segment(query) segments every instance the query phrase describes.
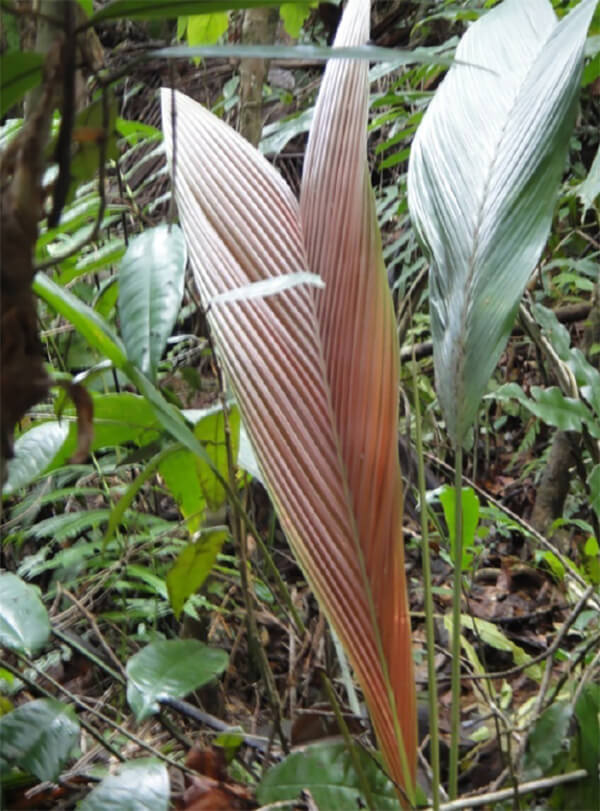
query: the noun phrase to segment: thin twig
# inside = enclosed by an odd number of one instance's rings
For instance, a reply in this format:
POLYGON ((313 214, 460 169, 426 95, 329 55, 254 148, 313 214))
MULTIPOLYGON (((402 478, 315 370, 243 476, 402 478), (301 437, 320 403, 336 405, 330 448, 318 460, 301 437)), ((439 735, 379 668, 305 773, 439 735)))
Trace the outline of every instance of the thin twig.
MULTIPOLYGON (((441 805, 439 811, 460 811, 495 803, 510 799, 514 796, 515 791, 512 787, 507 789, 491 792, 477 796, 467 797, 441 805)), ((588 777, 587 770, 580 769, 566 774, 536 780, 521 784, 517 790, 520 796, 538 791, 549 789, 563 784, 582 780, 588 777)), ((433 811, 429 807, 426 811, 433 811)))
POLYGON ((72 593, 59 584, 58 591, 61 592, 75 605, 88 621, 104 651, 120 673, 124 680, 126 677, 125 670, 121 662, 115 654, 101 632, 94 616, 72 593))
MULTIPOLYGON (((32 692, 40 694, 46 698, 55 699, 53 695, 35 681, 4 660, 0 659, 0 665, 18 679, 26 684, 32 692)), ((101 746, 109 751, 118 759, 123 762, 127 759, 115 748, 90 724, 84 719, 78 716, 78 720, 81 725, 101 746)))
MULTIPOLYGON (((105 723, 116 729, 123 735, 145 750, 174 767, 188 774, 194 774, 194 772, 172 758, 164 754, 153 746, 111 719, 107 715, 91 706, 88 701, 76 695, 54 679, 37 666, 35 662, 22 654, 18 654, 21 659, 39 675, 50 683, 55 689, 59 691, 73 703, 81 709, 92 714, 105 723)), ((23 679, 23 675, 18 673, 18 678, 23 679)), ((119 759, 123 760, 123 756, 119 755, 119 759)))

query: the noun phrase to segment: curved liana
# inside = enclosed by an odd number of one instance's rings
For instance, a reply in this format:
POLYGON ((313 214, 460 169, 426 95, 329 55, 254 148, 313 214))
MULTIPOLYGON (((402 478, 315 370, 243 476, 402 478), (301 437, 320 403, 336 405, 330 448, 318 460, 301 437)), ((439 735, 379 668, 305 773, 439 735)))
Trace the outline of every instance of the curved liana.
MULTIPOLYGON (((190 98, 163 89, 163 124, 181 221, 195 275, 209 318, 219 353, 236 396, 265 481, 285 532, 314 592, 345 647, 367 701, 385 763, 405 802, 413 803, 416 760, 415 696, 402 534, 402 487, 396 449, 398 370, 398 353, 392 303, 388 289, 366 160, 367 62, 332 59, 325 71, 307 151, 300 204, 270 163, 230 128, 190 98), (226 295, 254 283, 262 284, 265 295, 226 295), (316 273, 325 284, 322 289, 313 282, 316 273)), ((369 39, 369 0, 350 0, 345 10, 335 45, 358 46, 369 39)))

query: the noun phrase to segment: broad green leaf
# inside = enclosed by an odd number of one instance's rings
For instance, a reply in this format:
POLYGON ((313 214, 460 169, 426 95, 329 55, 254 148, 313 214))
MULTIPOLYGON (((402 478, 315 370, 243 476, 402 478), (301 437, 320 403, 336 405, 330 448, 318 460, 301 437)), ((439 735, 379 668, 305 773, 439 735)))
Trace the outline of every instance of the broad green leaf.
MULTIPOLYGON (((228 463, 225 436, 225 418, 221 407, 217 406, 201 413, 185 412, 189 419, 195 423, 194 435, 201 442, 212 465, 207 464, 206 458, 202 458, 184 448, 169 455, 161 461, 158 469, 187 522, 190 532, 195 532, 203 522, 206 509, 217 510, 225 500, 225 490, 215 471, 224 479, 228 479, 228 463)), ((231 408, 228 417, 232 454, 233 460, 237 457, 239 445, 240 417, 238 408, 231 408)))
POLYGON ((422 121, 412 145, 408 179, 409 205, 413 221, 430 257, 430 305, 437 393, 449 433, 455 444, 461 444, 477 412, 482 395, 509 336, 522 292, 543 250, 550 229, 555 200, 576 113, 586 34, 597 0, 584 0, 559 23, 549 0, 505 0, 470 26, 456 50, 456 61, 436 93, 422 121))
POLYGON ((187 42, 191 46, 216 43, 227 30, 229 17, 228 12, 215 12, 203 14, 193 15, 188 17, 187 31, 187 42))
POLYGON ((161 225, 145 231, 131 240, 120 265, 118 303, 121 331, 129 359, 151 380, 155 379, 161 355, 175 323, 183 295, 185 268, 187 259, 184 239, 180 227, 161 225))
POLYGON ((568 742, 568 729, 573 713, 572 706, 557 701, 548 707, 542 714, 535 724, 528 737, 527 748, 523 762, 524 780, 531 780, 548 775, 557 756, 565 749, 568 742))
POLYGON ((588 478, 588 483, 590 490, 590 503, 592 508, 600 520, 600 464, 594 466, 588 478))
MULTIPOLYGON (((351 756, 344 743, 311 745, 286 757, 282 762, 270 768, 258 787, 257 794, 258 801, 263 805, 285 801, 299 800, 302 790, 309 790, 319 811, 335 811, 365 806, 365 798, 361 790, 361 784, 354 768, 351 756)), ((400 807, 393 784, 372 758, 360 747, 356 746, 356 752, 371 792, 372 799, 378 811, 399 811, 400 807)))
POLYGON ((309 582, 344 645, 365 694, 387 767, 412 800, 416 759, 416 714, 409 620, 405 582, 399 492, 401 481, 396 451, 398 379, 398 352, 394 313, 384 266, 367 161, 368 75, 369 0, 351 0, 345 6, 333 53, 354 59, 330 59, 323 77, 304 163, 300 204, 270 163, 222 121, 182 94, 163 91, 163 125, 168 156, 176 171, 174 190, 196 280, 205 306, 217 296, 266 280, 306 271, 322 277, 324 289, 299 283, 277 294, 222 303, 207 312, 215 342, 282 525, 309 582))
POLYGON ((228 659, 226 651, 216 648, 211 648, 196 640, 190 639, 152 642, 129 659, 126 666, 127 680, 127 700, 139 722, 158 711, 159 707, 158 700, 167 697, 181 698, 216 677, 226 668, 228 659))
POLYGON ((600 427, 591 412, 581 400, 565 396, 556 386, 544 389, 533 385, 531 392, 535 400, 528 400, 527 405, 528 409, 543 421, 564 431, 570 431, 581 432, 582 424, 586 424, 592 435, 598 435, 600 427))
POLYGON ((0 578, 0 647, 26 654, 30 656, 46 644, 50 633, 50 625, 47 611, 40 598, 38 589, 32 585, 24 583, 20 578, 11 573, 1 573, 0 578))
POLYGON ((600 774, 597 767, 600 762, 600 685, 596 683, 587 683, 582 691, 575 706, 575 716, 578 724, 577 747, 579 757, 578 766, 587 770, 589 776, 584 780, 578 781, 570 792, 568 808, 574 809, 595 809, 600 807, 600 774))
MULTIPOLYGON (((462 571, 468 570, 472 564, 475 535, 479 519, 479 499, 471 487, 462 488, 461 500, 462 504, 462 519, 463 527, 462 550, 462 571)), ((446 521, 449 531, 451 545, 452 559, 455 559, 455 488, 448 485, 442 489, 439 498, 443 508, 446 521)))
POLYGON ((280 15, 283 22, 286 33, 291 37, 295 39, 299 37, 301 30, 309 15, 311 10, 311 6, 316 6, 316 1, 310 2, 282 3, 280 7, 280 15))
POLYGON ((215 528, 203 532, 197 540, 186 547, 180 552, 173 566, 167 575, 166 579, 170 603, 177 620, 180 617, 184 604, 188 597, 197 592, 214 566, 223 544, 228 536, 228 530, 215 528))
POLYGON ((554 553, 547 551, 537 550, 535 554, 535 559, 536 563, 543 561, 548 567, 554 576, 560 581, 564 580, 566 572, 564 564, 561 561, 554 553))
MULTIPOLYGON (((120 445, 131 442, 141 446, 146 445, 156 440, 160 433, 161 427, 154 410, 144 397, 128 392, 101 394, 90 392, 94 406, 94 434, 90 450, 95 451, 102 448, 120 445)), ((71 415, 73 419, 69 424, 68 435, 58 454, 53 459, 49 469, 54 469, 64 465, 74 452, 77 444, 77 426, 74 421, 74 412, 72 407, 67 407, 63 413, 64 417, 71 415)))
POLYGON ((282 0, 115 0, 97 11, 91 21, 95 25, 99 20, 131 18, 144 19, 161 19, 178 17, 186 15, 217 13, 233 9, 262 7, 267 6, 279 6, 282 0))
POLYGON ((39 699, 26 703, 0 718, 0 763, 15 765, 36 777, 41 781, 56 781, 78 742, 79 726, 73 709, 53 699, 39 699))
MULTIPOLYGON (((66 422, 61 423, 52 420, 34 426, 16 440, 14 447, 14 458, 8 462, 8 478, 3 490, 3 495, 8 495, 27 485, 46 470, 65 441, 69 430, 66 422)), ((73 450, 77 447, 74 441, 73 450)))
POLYGON ((126 762, 120 765, 117 773, 105 777, 98 786, 89 793, 77 807, 79 811, 168 811, 170 804, 170 792, 169 779, 166 764, 156 759, 145 758, 126 762))
POLYGON ((598 199, 600 195, 600 146, 597 151, 593 162, 586 178, 578 187, 577 193, 582 202, 583 206, 582 217, 588 209, 600 203, 598 199))
POLYGON ((42 81, 42 67, 44 59, 43 54, 32 52, 8 51, 0 56, 0 117, 4 118, 8 110, 24 97, 27 92, 42 81))

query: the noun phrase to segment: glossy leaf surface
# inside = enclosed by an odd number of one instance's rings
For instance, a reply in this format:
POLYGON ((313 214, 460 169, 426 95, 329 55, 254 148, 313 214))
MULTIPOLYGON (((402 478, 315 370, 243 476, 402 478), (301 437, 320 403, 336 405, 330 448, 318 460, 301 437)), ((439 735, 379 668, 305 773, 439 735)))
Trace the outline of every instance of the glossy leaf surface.
POLYGON ((0 718, 0 764, 15 764, 25 771, 36 776, 41 781, 48 780, 55 781, 77 743, 79 734, 79 726, 73 709, 54 699, 39 699, 28 702, 0 718))
POLYGON ((461 443, 475 416, 487 384, 511 330, 521 295, 544 247, 549 232, 556 195, 575 118, 586 34, 596 4, 595 0, 584 0, 559 23, 548 0, 504 0, 470 27, 457 48, 456 59, 468 64, 454 64, 439 88, 419 128, 412 147, 408 183, 411 217, 430 256, 430 303, 437 394, 453 442, 461 443))
POLYGON ((183 294, 186 259, 185 244, 181 230, 176 226, 161 225, 145 231, 131 240, 120 265, 118 302, 121 331, 129 359, 151 380, 155 379, 159 361, 178 314, 183 294))
POLYGON ((8 461, 8 478, 3 490, 3 494, 7 495, 27 485, 46 470, 65 441, 69 429, 67 424, 52 420, 36 425, 17 439, 14 446, 14 458, 8 461))
POLYGON ((188 639, 162 640, 151 643, 130 658, 126 665, 127 681, 127 699, 139 722, 158 711, 158 699, 165 697, 182 697, 206 683, 223 671, 227 665, 228 658, 225 651, 217 648, 211 648, 196 640, 188 639))
POLYGON ((22 579, 11 573, 5 572, 0 575, 0 646, 7 649, 31 655, 45 645, 50 633, 50 626, 47 611, 40 598, 38 589, 26 583, 22 579))
MULTIPOLYGON (((333 811, 360 807, 359 803, 366 804, 358 776, 353 766, 352 759, 344 743, 324 743, 310 746, 287 757, 280 763, 270 768, 258 787, 257 796, 260 803, 264 805, 277 802, 297 800, 305 789, 309 791, 320 811, 333 811)), ((362 769, 368 783, 372 798, 378 811, 398 811, 400 807, 393 785, 369 755, 361 749, 357 748, 362 769)))
POLYGON ((156 759, 143 758, 130 761, 121 765, 117 774, 111 774, 104 778, 99 785, 90 792, 78 806, 79 811, 166 811, 170 806, 170 792, 169 779, 166 764, 156 759))

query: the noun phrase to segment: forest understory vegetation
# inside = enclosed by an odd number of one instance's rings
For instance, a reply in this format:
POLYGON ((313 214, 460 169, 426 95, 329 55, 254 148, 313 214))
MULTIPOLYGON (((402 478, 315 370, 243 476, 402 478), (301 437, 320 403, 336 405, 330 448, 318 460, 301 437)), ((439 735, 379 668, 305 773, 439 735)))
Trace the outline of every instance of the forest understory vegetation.
MULTIPOLYGON (((250 335, 241 361, 222 347, 256 305, 256 333, 270 338, 268 316, 284 301, 319 295, 317 267, 299 267, 281 287, 212 289, 197 267, 213 260, 198 233, 220 233, 213 246, 231 279, 228 250, 242 269, 273 221, 273 234, 296 228, 282 207, 254 222, 233 170, 261 165, 252 151, 243 165, 233 135, 213 136, 234 167, 229 177, 205 148, 188 96, 238 132, 266 158, 300 201, 298 232, 308 255, 322 261, 325 241, 307 234, 323 210, 303 170, 341 160, 335 150, 319 165, 319 103, 324 67, 342 15, 340 3, 293 3, 184 0, 40 1, 0 3, 1 380, 0 803, 5 808, 242 809, 265 808, 596 809, 600 800, 600 11, 591 9, 568 112, 575 125, 562 135, 567 156, 547 197, 550 228, 518 299, 489 381, 468 366, 477 350, 442 354, 438 242, 427 229, 417 155, 428 161, 424 117, 433 98, 442 98, 457 45, 499 4, 482 0, 373 0, 367 61, 330 59, 328 65, 367 65, 367 164, 393 316, 390 322, 399 362, 392 440, 402 476, 402 532, 412 652, 409 663, 386 652, 385 579, 380 594, 361 535, 355 565, 344 550, 332 564, 325 539, 315 562, 290 527, 302 498, 285 477, 299 459, 275 458, 268 444, 282 407, 267 347, 250 335), (353 648, 337 587, 346 570, 367 588, 354 597, 377 626, 373 646, 382 661, 381 691, 369 681, 377 665, 353 648), (404 758, 390 759, 390 740, 409 741, 410 709, 386 669, 390 660, 415 673, 417 727, 414 786, 404 758), (474 420, 448 413, 441 357, 466 377, 461 391, 474 420), (243 381, 254 358, 264 377, 248 401, 243 381), (253 409, 264 416, 265 438, 252 424, 253 409), (198 182, 198 212, 185 195, 198 182), (211 184, 222 189, 223 208, 214 203, 211 184), (332 596, 322 590, 332 568, 332 596)), ((311 415, 317 386, 296 357, 310 354, 300 333, 281 378, 311 415)), ((375 537, 388 501, 356 475, 375 537)), ((529 236, 497 228, 498 254, 516 257, 529 236)), ((468 156, 439 188, 468 190, 468 156)), ((577 0, 537 0, 564 22, 577 0)), ((356 398, 372 386, 368 362, 361 353, 356 398)), ((320 506, 304 516, 315 539, 323 522, 320 506)), ((266 181, 248 171, 249 182, 274 206, 266 181)), ((315 455, 307 482, 329 480, 315 455)), ((327 438, 312 437, 327 460, 327 438)), ((472 318, 485 324, 485 300, 472 318)), ((507 298, 520 285, 507 277, 507 298)))

